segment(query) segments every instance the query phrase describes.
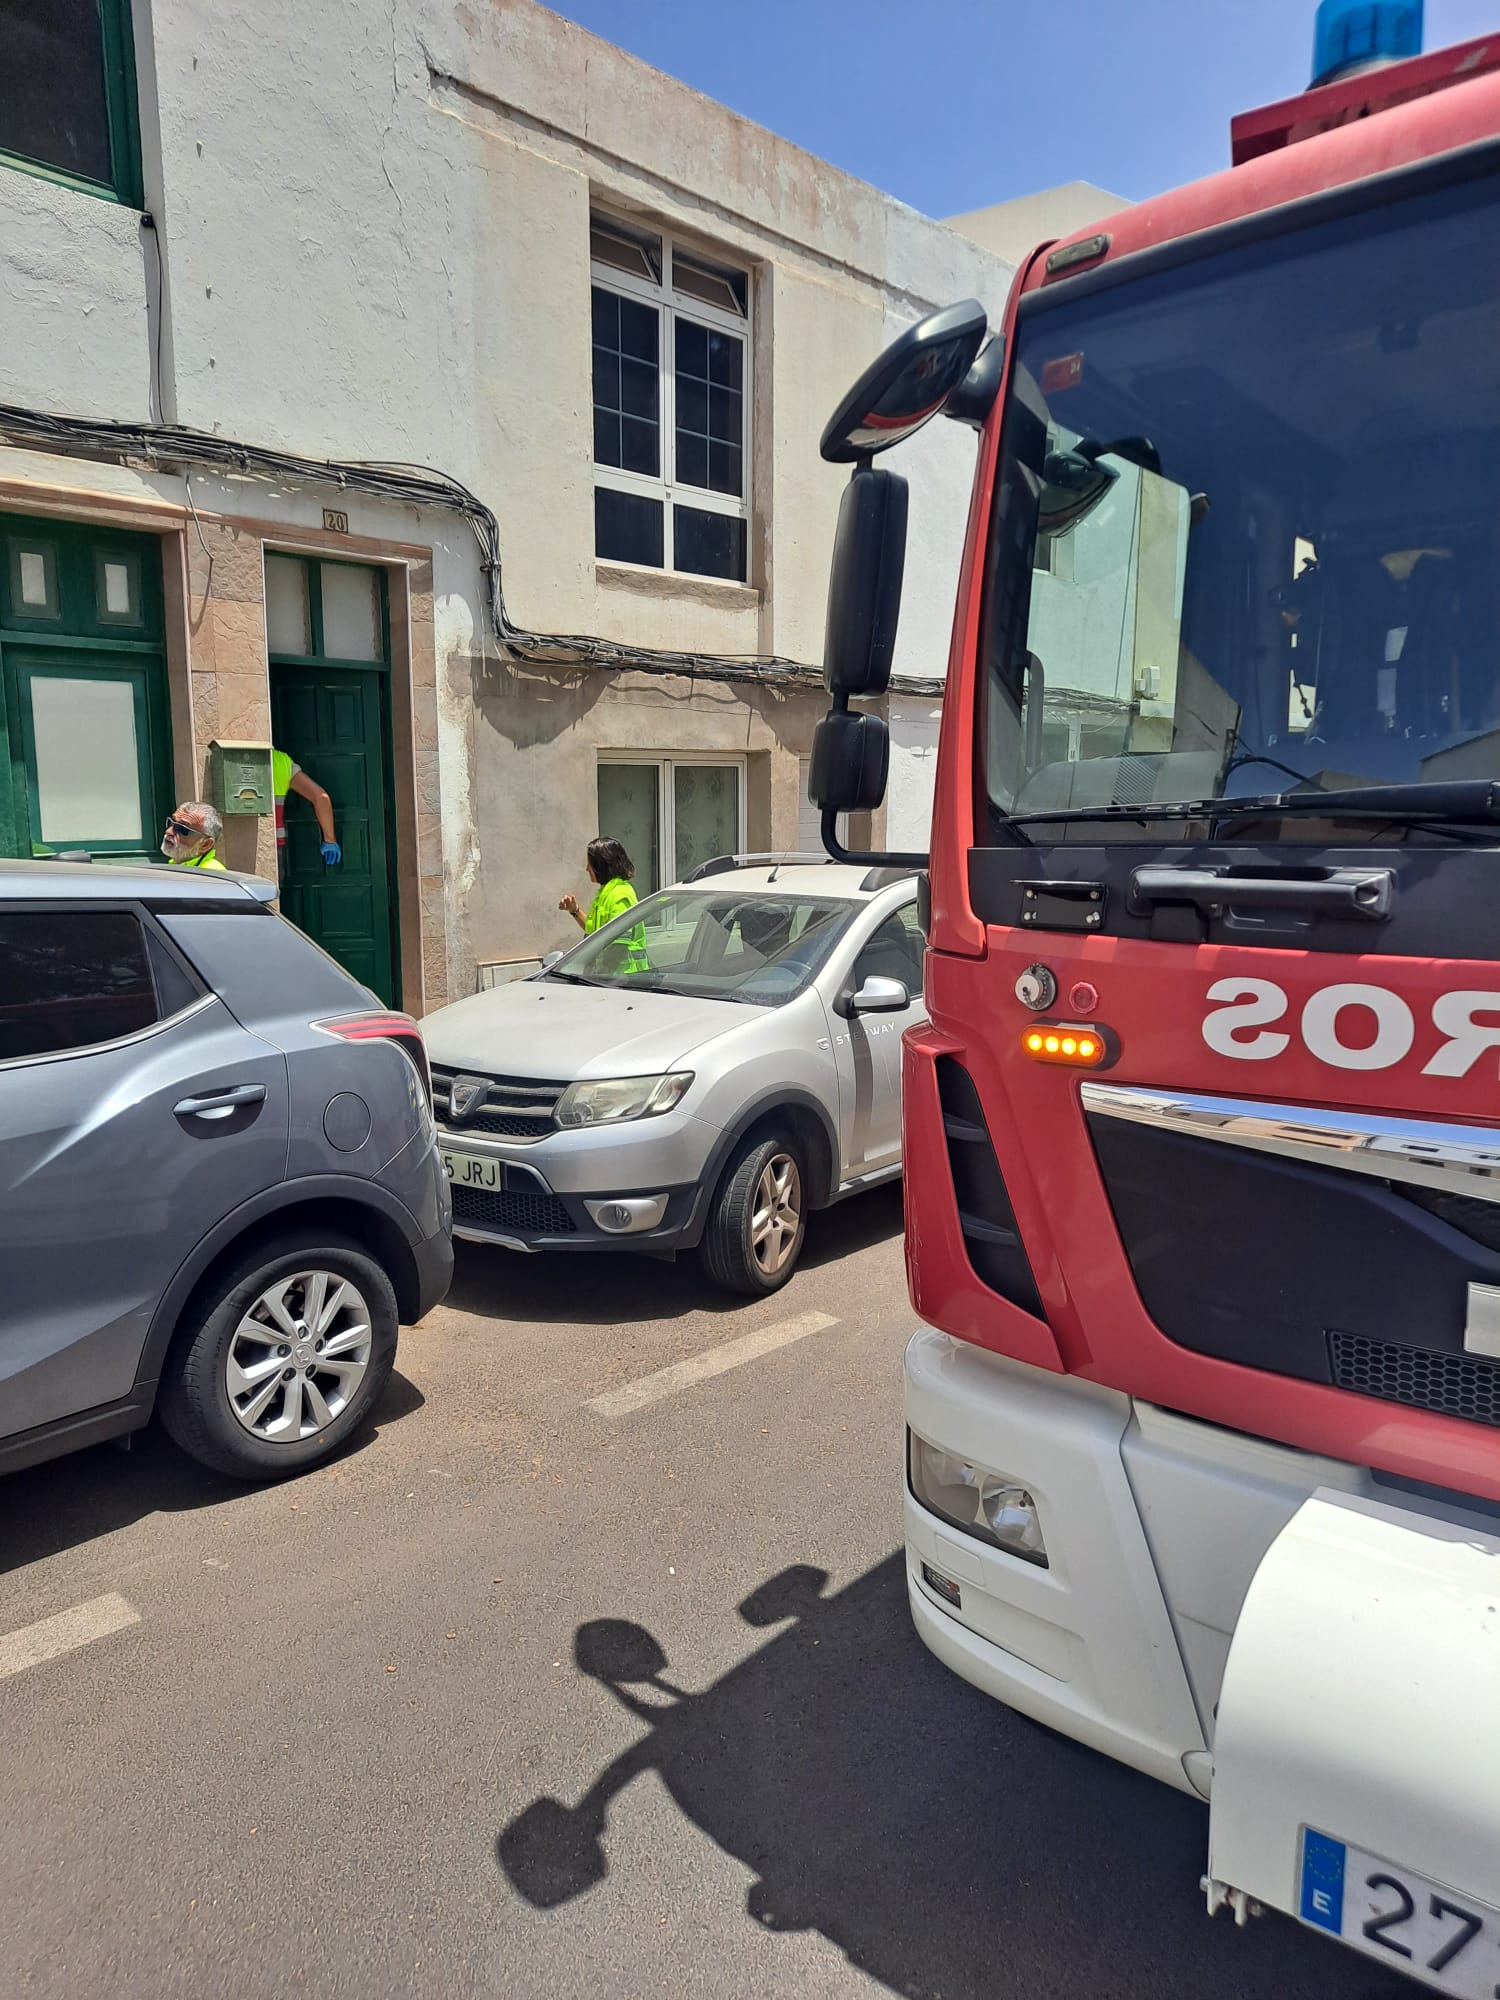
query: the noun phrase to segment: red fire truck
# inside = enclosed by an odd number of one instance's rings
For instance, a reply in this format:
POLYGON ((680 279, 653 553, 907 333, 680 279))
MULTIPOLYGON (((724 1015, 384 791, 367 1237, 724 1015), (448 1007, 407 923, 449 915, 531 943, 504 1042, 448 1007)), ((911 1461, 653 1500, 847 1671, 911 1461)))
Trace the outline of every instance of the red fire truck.
POLYGON ((906 484, 874 458, 940 411, 975 426, 980 439, 943 712, 927 899, 929 1021, 905 1042, 907 1264, 922 1327, 906 1353, 906 1533, 911 1611, 925 1645, 962 1677, 1037 1720, 1209 1802, 1208 1905, 1283 1910, 1446 1992, 1492 2000, 1500 1982, 1500 35, 1354 72, 1235 122, 1233 167, 1034 252, 992 340, 972 301, 913 327, 859 381, 824 433, 824 456, 854 466, 839 518, 813 789, 830 851, 845 856, 838 816, 879 806, 889 757, 883 717, 904 555, 906 484))

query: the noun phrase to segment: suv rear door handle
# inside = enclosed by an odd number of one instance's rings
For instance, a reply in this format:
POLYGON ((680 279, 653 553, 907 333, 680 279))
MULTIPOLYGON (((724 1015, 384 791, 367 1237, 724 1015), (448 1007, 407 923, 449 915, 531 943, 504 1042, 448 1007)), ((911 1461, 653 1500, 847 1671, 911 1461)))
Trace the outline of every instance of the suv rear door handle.
POLYGON ((181 1117, 191 1116, 210 1121, 227 1118, 237 1109, 247 1105, 262 1102, 267 1096, 266 1086, 259 1084, 244 1084, 205 1096, 184 1098, 174 1106, 174 1115, 181 1117))

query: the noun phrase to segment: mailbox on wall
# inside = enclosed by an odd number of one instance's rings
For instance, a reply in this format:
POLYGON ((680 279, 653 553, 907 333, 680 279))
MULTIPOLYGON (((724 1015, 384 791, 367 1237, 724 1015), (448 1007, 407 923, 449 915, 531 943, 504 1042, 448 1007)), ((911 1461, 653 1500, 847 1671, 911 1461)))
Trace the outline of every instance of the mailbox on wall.
POLYGON ((209 746, 209 771, 210 801, 223 816, 269 816, 274 810, 272 775, 272 746, 267 742, 231 740, 213 740, 209 746))

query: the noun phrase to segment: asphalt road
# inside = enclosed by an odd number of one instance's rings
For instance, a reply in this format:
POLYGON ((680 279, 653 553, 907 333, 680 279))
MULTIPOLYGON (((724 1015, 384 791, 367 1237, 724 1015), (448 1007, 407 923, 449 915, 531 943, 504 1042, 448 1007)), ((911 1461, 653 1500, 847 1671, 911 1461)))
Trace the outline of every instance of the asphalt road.
POLYGON ((957 1682, 924 1653, 908 1624, 899 1546, 901 1349, 908 1326, 895 1192, 822 1217, 808 1265, 776 1300, 737 1307, 713 1296, 694 1268, 582 1259, 545 1264, 463 1246, 451 1302, 408 1336, 377 1429, 337 1464, 291 1485, 249 1490, 198 1472, 155 1435, 14 1476, 0 1487, 0 1959, 6 1996, 361 1996, 910 1995, 942 2000, 1144 1995, 1153 2000, 1386 2000, 1415 1991, 1284 1920, 1211 1924, 1199 1896, 1207 1817, 1195 1803, 1039 1731, 957 1682), (683 1363, 652 1401, 613 1393, 683 1363))

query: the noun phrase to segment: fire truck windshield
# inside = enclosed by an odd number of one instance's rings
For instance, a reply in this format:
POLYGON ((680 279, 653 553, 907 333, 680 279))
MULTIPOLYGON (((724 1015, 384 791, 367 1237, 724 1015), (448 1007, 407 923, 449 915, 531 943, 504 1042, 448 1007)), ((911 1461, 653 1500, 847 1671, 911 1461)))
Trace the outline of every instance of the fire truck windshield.
POLYGON ((1500 206, 1492 180, 1391 200, 1132 279, 1033 294, 1022 309, 1004 427, 981 645, 983 756, 995 834, 1010 816, 1189 800, 1500 776, 1500 206))

